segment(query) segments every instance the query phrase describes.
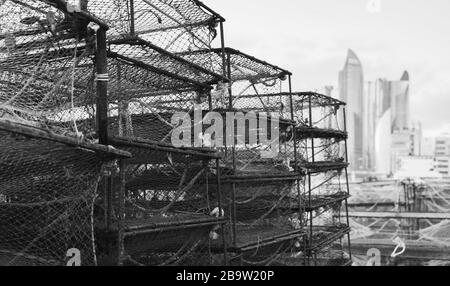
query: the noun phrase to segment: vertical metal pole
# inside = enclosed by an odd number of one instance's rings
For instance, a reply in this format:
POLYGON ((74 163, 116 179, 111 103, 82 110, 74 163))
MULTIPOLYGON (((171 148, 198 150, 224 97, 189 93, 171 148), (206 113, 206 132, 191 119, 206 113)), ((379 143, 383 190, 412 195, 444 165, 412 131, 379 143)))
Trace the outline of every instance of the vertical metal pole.
MULTIPOLYGON (((292 121, 295 121, 294 108, 293 97, 292 92, 292 88, 291 75, 288 76, 289 88, 289 98, 290 102, 291 118, 292 121)), ((294 170, 296 174, 298 171, 298 159, 296 139, 296 127, 295 125, 293 130, 294 142, 294 164, 295 162, 294 170)))
POLYGON ((237 219, 236 200, 236 184, 234 183, 232 183, 232 223, 233 241, 233 246, 235 246, 237 241, 237 219))
POLYGON ((133 37, 135 34, 135 13, 134 4, 134 0, 130 0, 130 33, 133 37))
POLYGON ((97 32, 97 50, 96 54, 97 90, 97 129, 99 140, 99 144, 108 145, 108 114, 107 87, 108 89, 107 76, 108 71, 107 66, 107 52, 106 35, 106 31, 104 28, 100 28, 97 32))
MULTIPOLYGON (((216 158, 216 163, 217 183, 218 204, 219 210, 219 215, 222 216, 222 202, 221 183, 221 179, 220 160, 216 158)), ((225 234, 224 224, 222 224, 221 227, 222 242, 223 246, 224 258, 224 266, 228 265, 227 244, 225 234)))
POLYGON ((227 64, 226 62, 227 71, 227 77, 229 78, 230 82, 228 87, 229 95, 229 108, 232 109, 233 107, 233 100, 232 85, 233 83, 231 69, 231 57, 230 53, 228 53, 226 54, 227 58, 227 64))
POLYGON ((231 81, 231 79, 232 78, 228 77, 227 70, 226 56, 225 41, 224 30, 223 21, 221 21, 220 24, 220 33, 221 41, 222 59, 222 66, 223 76, 226 77, 231 81))
POLYGON ((124 213, 125 192, 126 178, 125 173, 126 169, 126 165, 124 160, 120 160, 119 165, 119 185, 118 202, 117 218, 118 220, 118 266, 122 266, 123 261, 122 260, 124 252, 123 221, 125 220, 124 213))
MULTIPOLYGON (((301 184, 300 179, 296 181, 297 188, 298 204, 298 214, 300 223, 300 227, 302 232, 304 231, 304 225, 303 216, 305 212, 305 208, 302 201, 302 196, 300 184, 301 184)), ((297 125, 294 126, 293 134, 294 154, 294 171, 297 175, 299 172, 299 167, 297 139, 297 125)), ((291 120, 295 121, 295 115, 293 98, 292 89, 292 76, 290 75, 288 76, 290 104, 291 116, 291 120)), ((303 250, 305 250, 305 246, 306 237, 302 233, 302 240, 303 250)), ((306 254, 304 257, 304 261, 306 265, 306 254)), ((307 253, 304 251, 305 254, 307 253)))
MULTIPOLYGON (((235 245, 237 240, 237 228, 236 223, 237 225, 236 210, 236 184, 232 182, 232 215, 233 241, 233 245, 235 245)), ((229 88, 228 86, 229 96, 229 108, 232 109, 233 107, 232 98, 233 96, 232 91, 231 68, 231 57, 229 53, 227 53, 227 60, 226 65, 228 78, 230 79, 229 88)), ((236 156, 235 152, 236 148, 236 141, 235 134, 233 134, 232 160, 233 168, 233 174, 236 174, 236 156)), ((233 122, 229 124, 235 124, 235 122, 233 122)), ((233 133, 236 133, 234 132, 234 127, 233 129, 233 133)))
POLYGON ((106 196, 107 204, 107 218, 106 223, 108 232, 110 230, 111 230, 112 223, 112 219, 113 199, 113 180, 112 175, 110 176, 105 178, 107 191, 107 198, 106 196))
MULTIPOLYGON (((346 199, 345 202, 346 216, 347 226, 350 227, 349 215, 348 204, 348 199, 346 199)), ((348 169, 347 167, 343 170, 345 170, 346 182, 347 190, 347 194, 350 194, 349 179, 348 173, 348 169)), ((347 131, 346 108, 344 106, 343 110, 344 130, 344 132, 348 132, 347 131)), ((346 162, 348 163, 349 158, 348 153, 348 145, 347 140, 346 138, 344 142, 345 144, 345 154, 346 162)), ((350 259, 352 259, 351 242, 351 237, 349 232, 348 237, 348 246, 350 259)))
POLYGON ((103 205, 104 211, 103 213, 107 231, 109 231, 110 230, 108 224, 108 190, 107 177, 108 176, 104 175, 101 181, 102 184, 101 185, 103 189, 103 195, 102 193, 103 199, 103 205))
MULTIPOLYGON (((312 97, 313 96, 309 95, 308 102, 309 120, 309 124, 312 129, 313 126, 312 103, 312 97)), ((310 235, 309 244, 311 249, 313 245, 313 213, 311 210, 310 215, 310 227, 309 225, 310 235)), ((309 204, 312 205, 311 201, 312 197, 311 175, 311 174, 312 173, 308 172, 308 191, 309 204)), ((315 151, 314 138, 311 138, 311 158, 313 164, 315 161, 315 151)), ((316 261, 313 262, 316 263, 316 261)))
MULTIPOLYGON (((309 95, 309 124, 311 128, 315 127, 313 125, 312 102, 312 95, 309 95)), ((311 144, 312 154, 311 152, 312 158, 312 162, 315 163, 315 152, 314 148, 315 148, 314 142, 314 138, 311 138, 311 144)))
POLYGON ((210 91, 208 94, 208 105, 209 111, 212 111, 214 107, 213 108, 212 95, 210 91))

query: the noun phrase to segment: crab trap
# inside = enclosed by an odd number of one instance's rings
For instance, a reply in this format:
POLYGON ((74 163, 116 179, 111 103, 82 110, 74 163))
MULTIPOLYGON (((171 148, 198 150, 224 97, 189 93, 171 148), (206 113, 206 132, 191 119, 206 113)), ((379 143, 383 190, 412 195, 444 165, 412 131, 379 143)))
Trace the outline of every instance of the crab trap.
POLYGON ((97 99, 95 95, 96 83, 96 70, 97 30, 107 29, 103 23, 85 13, 72 13, 68 12, 62 1, 32 1, 1 1, 0 6, 0 118, 38 128, 47 129, 55 133, 68 136, 95 139, 97 128, 95 123, 96 107, 95 103, 97 99), (88 126, 79 126, 81 121, 90 121, 94 123, 88 126))
POLYGON ((80 264, 86 266, 97 265, 94 226, 94 204, 98 195, 97 188, 98 184, 118 159, 130 157, 129 153, 104 146, 87 143, 68 137, 1 119, 0 124, 0 163, 0 218, 1 222, 0 241, 0 265, 65 265, 71 257, 70 250, 77 249, 80 264))
POLYGON ((309 92, 293 93, 295 115, 299 123, 296 128, 296 149, 298 153, 297 167, 305 175, 305 179, 302 183, 302 194, 306 212, 303 218, 307 235, 303 245, 304 255, 309 263, 317 260, 317 253, 335 242, 341 240, 346 234, 350 240, 350 233, 348 217, 346 222, 341 222, 340 212, 344 209, 348 213, 347 201, 350 196, 349 190, 347 169, 349 165, 347 153, 347 135, 345 123, 345 103, 320 94, 309 92), (334 216, 339 213, 339 220, 334 216))

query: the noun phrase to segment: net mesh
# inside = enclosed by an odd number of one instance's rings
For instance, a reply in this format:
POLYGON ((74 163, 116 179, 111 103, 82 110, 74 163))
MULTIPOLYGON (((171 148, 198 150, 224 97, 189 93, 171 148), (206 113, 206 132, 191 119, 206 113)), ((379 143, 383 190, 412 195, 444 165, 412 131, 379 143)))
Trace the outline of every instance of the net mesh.
MULTIPOLYGON (((299 210, 298 176, 292 166, 295 159, 293 129, 295 125, 290 119, 290 94, 281 94, 283 83, 289 73, 279 68, 235 50, 225 48, 225 68, 229 73, 231 82, 229 86, 219 84, 212 93, 212 105, 214 109, 233 114, 236 119, 226 118, 225 127, 234 126, 234 135, 231 141, 227 141, 225 148, 218 148, 223 157, 221 161, 222 187, 225 217, 231 222, 226 229, 226 240, 232 254, 231 265, 271 265, 281 255, 291 250, 302 235, 298 214, 299 210), (245 133, 239 133, 239 127, 245 127, 245 133), (273 149, 275 142, 279 145, 273 149), (264 120, 268 125, 262 125, 264 120)), ((223 70, 222 49, 211 51, 200 51, 180 54, 185 58, 219 72, 223 70)))
POLYGON ((33 137, 4 127, 2 120, 0 135, 1 150, 0 155, 0 218, 2 222, 0 228, 0 265, 64 265, 71 258, 66 256, 68 250, 74 248, 80 251, 81 265, 96 265, 93 226, 93 207, 96 196, 97 186, 108 164, 103 155, 80 147, 78 148, 39 137, 33 137))
POLYGON ((165 0, 138 0, 134 1, 124 0, 99 0, 88 2, 87 9, 90 13, 107 23, 111 28, 108 33, 111 39, 118 39, 125 38, 131 35, 137 35, 150 42, 168 51, 173 52, 193 51, 200 49, 211 48, 211 43, 216 37, 218 33, 217 28, 220 19, 217 15, 207 11, 196 1, 190 0, 173 0, 169 1, 165 0), (134 2, 133 7, 130 2, 134 2))
MULTIPOLYGON (((442 179, 425 179, 417 182, 413 181, 403 182, 395 181, 375 183, 369 183, 353 186, 354 190, 354 197, 349 201, 352 211, 384 212, 391 213, 397 213, 401 216, 402 213, 415 212, 426 214, 444 214, 448 212, 449 201, 447 195, 449 188, 448 180, 442 179)), ((373 239, 383 241, 391 241, 398 236, 409 244, 419 243, 425 246, 432 246, 449 247, 448 236, 449 222, 445 219, 417 219, 413 218, 409 219, 385 218, 351 218, 352 232, 352 238, 356 240, 367 239, 373 239)))
MULTIPOLYGON (((285 91, 289 72, 233 49, 211 49, 218 34, 217 26, 223 19, 198 1, 190 0, 126 0, 67 1, 81 9, 83 13, 68 13, 65 1, 0 1, 0 118, 48 130, 63 135, 96 141, 96 83, 98 79, 95 72, 96 24, 106 23, 110 28, 107 34, 108 100, 109 142, 114 146, 131 152, 134 156, 121 167, 112 166, 100 184, 101 195, 93 208, 91 203, 78 212, 81 217, 85 209, 96 213, 96 226, 100 236, 96 245, 102 255, 117 251, 120 262, 133 265, 210 265, 224 262, 212 253, 222 246, 219 241, 222 237, 244 254, 232 258, 248 265, 272 265, 283 254, 298 249, 305 217, 298 214, 305 208, 309 208, 316 221, 324 213, 333 213, 347 196, 341 187, 332 189, 329 184, 346 166, 339 143, 347 138, 337 114, 342 103, 317 94, 292 94, 285 91), (207 148, 175 148, 171 146, 173 133, 183 124, 172 117, 181 111, 190 115, 192 141, 198 139, 191 114, 197 109, 203 114, 212 109, 224 117, 226 112, 255 113, 242 121, 232 122, 237 133, 239 127, 247 127, 245 134, 232 134, 232 142, 220 147, 210 144, 202 137, 199 145, 207 148), (306 182, 301 180, 300 169, 305 173, 324 173, 312 201, 305 190, 306 182), (220 207, 219 188, 213 183, 219 171, 225 176, 222 186, 224 205, 220 207), (223 155, 218 170, 211 162, 215 157, 212 146, 223 155), (224 234, 219 234, 220 227, 224 222, 223 215, 231 221, 224 234), (259 113, 267 116, 267 131, 262 127, 259 113), (313 147, 304 140, 312 136, 319 136, 313 147), (316 121, 309 122, 309 106, 313 106, 311 114, 316 121), (224 84, 227 72, 232 83, 224 84), (279 133, 277 137, 273 128, 277 123, 279 133), (251 141, 256 133, 256 144, 251 141), (280 142, 273 151, 274 142, 280 142)), ((101 173, 102 161, 91 159, 99 164, 95 173, 89 165, 76 167, 84 183, 90 175, 87 186, 74 183, 67 178, 68 189, 91 187, 83 202, 93 201, 101 173)), ((32 245, 22 250, 6 247, 5 255, 11 255, 11 251, 50 261, 63 259, 27 251, 32 245)), ((75 221, 67 210, 48 223, 60 226, 58 220, 75 221)), ((74 152, 81 157, 79 148, 69 148, 57 156, 65 158, 74 152)), ((47 184, 31 182, 30 190, 51 188, 47 184)), ((9 203, 11 195, 2 193, 1 200, 9 203)), ((32 151, 39 160, 50 155, 32 151)), ((224 139, 230 122, 223 121, 224 139)), ((75 163, 68 159, 60 164, 67 163, 72 168, 75 163)), ((89 164, 90 159, 82 159, 79 164, 89 164)), ((60 163, 46 163, 57 169, 60 163)), ((69 209, 69 201, 64 201, 63 206, 69 209)), ((96 264, 94 256, 87 264, 96 264)), ((57 177, 52 183, 65 179, 57 177)), ((203 126, 204 132, 212 124, 203 126)))
POLYGON ((296 128, 296 141, 298 153, 298 166, 306 176, 302 186, 302 195, 304 199, 307 211, 303 217, 305 227, 307 234, 306 240, 303 242, 305 251, 304 256, 314 265, 323 263, 321 257, 323 253, 327 253, 326 249, 331 245, 338 245, 343 251, 340 241, 345 235, 349 235, 350 231, 347 221, 343 221, 345 215, 340 216, 343 204, 350 197, 346 182, 346 170, 347 166, 344 142, 347 138, 342 122, 343 118, 342 107, 344 103, 317 93, 306 92, 293 94, 294 116, 298 124, 296 128))
POLYGON ((165 144, 154 143, 150 145, 147 141, 139 141, 113 140, 114 144, 122 149, 134 154, 134 158, 128 160, 122 169, 125 185, 125 190, 123 198, 117 197, 113 207, 115 226, 121 233, 121 248, 120 259, 122 264, 139 265, 212 265, 223 262, 223 258, 212 256, 211 251, 211 243, 221 241, 222 235, 220 228, 224 221, 220 214, 220 206, 217 189, 210 187, 218 182, 215 177, 217 171, 214 164, 210 163, 215 153, 209 150, 193 149, 177 149, 165 144))
POLYGON ((92 91, 94 87, 94 80, 93 53, 95 49, 95 34, 90 33, 86 22, 79 18, 70 16, 61 12, 44 1, 30 0, 32 1, 2 1, 0 9, 0 117, 9 120, 41 128, 49 129, 56 133, 79 137, 92 135, 94 129, 91 127, 83 130, 77 126, 79 120, 84 120, 95 117, 94 112, 92 91))

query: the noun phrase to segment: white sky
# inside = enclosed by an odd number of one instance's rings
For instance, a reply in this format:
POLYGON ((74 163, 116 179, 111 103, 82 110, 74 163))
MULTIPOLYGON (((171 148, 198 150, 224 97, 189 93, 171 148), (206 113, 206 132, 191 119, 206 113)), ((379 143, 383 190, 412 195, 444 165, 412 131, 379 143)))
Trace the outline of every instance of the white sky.
POLYGON ((209 6, 226 18, 225 29, 227 45, 287 69, 294 73, 293 81, 295 90, 315 90, 329 84, 337 86, 338 72, 343 68, 348 48, 353 49, 359 56, 363 64, 365 80, 374 80, 380 77, 399 80, 404 70, 409 70, 411 78, 412 112, 413 119, 421 121, 424 125, 426 135, 433 135, 446 128, 450 129, 450 0, 381 0, 381 13, 369 13, 367 6, 368 0, 203 0, 209 6))

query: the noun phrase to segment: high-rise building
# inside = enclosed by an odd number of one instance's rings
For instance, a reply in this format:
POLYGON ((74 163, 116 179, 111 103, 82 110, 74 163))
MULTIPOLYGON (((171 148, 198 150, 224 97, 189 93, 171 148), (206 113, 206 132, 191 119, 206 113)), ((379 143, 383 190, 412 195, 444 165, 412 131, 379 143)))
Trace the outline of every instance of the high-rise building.
POLYGON ((348 53, 345 65, 343 69, 339 74, 339 81, 340 99, 347 103, 347 129, 349 133, 348 148, 350 167, 351 170, 355 171, 364 170, 365 165, 364 161, 363 132, 363 114, 364 106, 363 102, 364 92, 364 81, 362 64, 360 60, 353 50, 348 50, 348 53))
POLYGON ((410 116, 410 96, 409 91, 410 87, 409 78, 409 74, 406 70, 399 81, 390 81, 390 90, 392 99, 393 113, 393 130, 401 131, 410 130, 411 119, 410 116))
POLYGON ((407 156, 418 156, 421 154, 422 138, 422 129, 420 123, 416 124, 412 127, 410 115, 409 73, 406 70, 399 81, 389 81, 385 79, 378 79, 377 81, 368 83, 365 97, 367 109, 364 116, 366 119, 365 125, 367 129, 365 137, 374 142, 373 148, 369 142, 365 143, 370 169, 380 174, 393 174, 399 169, 399 158, 407 156), (373 125, 373 137, 371 131, 373 125))
POLYGON ((391 174, 391 164, 392 166, 391 158, 392 136, 392 105, 391 94, 389 91, 389 82, 384 79, 378 79, 374 84, 374 95, 376 104, 375 117, 375 133, 373 138, 374 142, 374 150, 375 154, 371 155, 374 157, 374 169, 376 173, 383 174, 391 174))
MULTIPOLYGON (((348 150, 349 154, 350 170, 354 173, 365 174, 361 171, 374 172, 381 175, 392 175, 399 170, 401 164, 400 158, 422 155, 422 128, 420 123, 412 124, 410 109, 410 77, 408 71, 405 71, 399 80, 391 81, 384 79, 364 83, 364 78, 362 64, 355 52, 349 49, 344 69, 339 74, 339 98, 347 103, 347 129, 349 133, 348 150)), ((325 89, 326 94, 331 94, 333 90, 329 87, 325 89)))
POLYGON ((378 81, 374 82, 370 81, 365 84, 364 111, 364 133, 363 131, 364 138, 363 142, 364 148, 364 159, 366 170, 371 171, 375 171, 376 165, 375 138, 378 119, 377 111, 378 109, 378 102, 377 98, 378 94, 378 81))

